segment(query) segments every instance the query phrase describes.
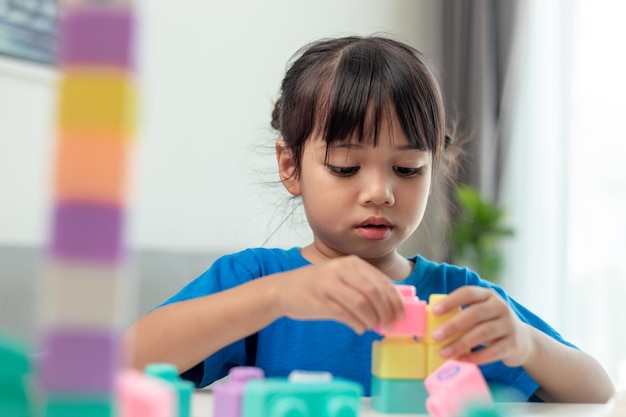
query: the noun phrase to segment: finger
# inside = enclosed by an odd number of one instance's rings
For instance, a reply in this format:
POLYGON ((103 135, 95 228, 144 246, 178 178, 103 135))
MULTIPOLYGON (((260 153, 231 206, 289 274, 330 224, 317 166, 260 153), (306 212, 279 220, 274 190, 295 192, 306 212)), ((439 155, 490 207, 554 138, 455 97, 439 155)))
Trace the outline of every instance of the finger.
POLYGON ((367 324, 363 321, 351 311, 346 309, 344 305, 333 300, 331 300, 328 307, 329 312, 329 316, 326 318, 340 322, 346 325, 351 328, 354 332, 360 335, 364 333, 368 328, 367 324))
POLYGON ((365 297, 363 293, 347 285, 342 285, 333 288, 333 291, 329 292, 328 297, 335 303, 351 314, 356 319, 367 329, 373 329, 378 322, 378 315, 373 306, 370 300, 365 297))
POLYGON ((506 336, 506 328, 497 321, 490 321, 492 322, 487 322, 470 330, 457 339, 445 346, 440 352, 442 356, 448 358, 455 357, 462 355, 478 346, 490 346, 502 339, 506 336))
POLYGON ((458 359, 464 361, 470 362, 479 365, 481 365, 495 362, 502 359, 504 351, 504 347, 505 343, 503 339, 502 339, 495 342, 491 345, 480 349, 475 350, 469 353, 459 356, 458 359))
POLYGON ((469 306, 435 329, 432 334, 434 340, 438 342, 442 342, 452 337, 475 327, 483 323, 498 319, 505 313, 500 303, 495 300, 490 301, 492 298, 487 298, 486 300, 469 306))
POLYGON ((491 290, 489 289, 477 286, 464 286, 457 289, 432 306, 432 311, 437 315, 442 315, 459 308, 484 301, 490 296, 491 290))

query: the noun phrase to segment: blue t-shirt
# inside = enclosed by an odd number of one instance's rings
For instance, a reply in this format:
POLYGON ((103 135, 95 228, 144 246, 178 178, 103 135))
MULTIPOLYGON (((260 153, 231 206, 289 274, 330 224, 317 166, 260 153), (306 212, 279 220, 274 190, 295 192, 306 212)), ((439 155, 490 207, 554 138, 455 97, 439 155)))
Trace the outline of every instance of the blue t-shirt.
MULTIPOLYGON (((369 331, 359 336, 345 325, 332 321, 299 321, 286 318, 281 318, 255 334, 221 349, 182 375, 201 388, 225 376, 233 366, 252 365, 262 368, 267 376, 287 376, 292 370, 327 371, 334 375, 357 381, 363 385, 366 395, 370 395, 372 342, 381 338, 377 333, 369 331)), ((232 288, 257 278, 302 267, 310 264, 300 253, 300 248, 293 248, 289 250, 256 248, 221 257, 205 272, 162 305, 196 298, 232 288)), ((475 285, 492 289, 500 295, 522 320, 563 343, 571 346, 549 325, 508 296, 502 288, 482 279, 475 273, 465 268, 432 262, 418 255, 410 259, 416 266, 406 279, 396 283, 416 286, 417 297, 426 301, 430 294, 447 294, 462 286, 475 285)), ((539 386, 521 367, 509 368, 500 361, 480 367, 488 383, 507 387, 518 392, 526 398, 530 398, 539 386)))

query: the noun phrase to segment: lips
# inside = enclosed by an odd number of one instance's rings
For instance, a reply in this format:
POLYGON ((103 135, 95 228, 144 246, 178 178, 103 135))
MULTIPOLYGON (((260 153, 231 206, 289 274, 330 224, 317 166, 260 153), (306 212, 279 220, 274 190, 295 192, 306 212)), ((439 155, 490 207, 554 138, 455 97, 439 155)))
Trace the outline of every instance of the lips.
POLYGON ((372 217, 359 224, 356 229, 358 234, 362 237, 368 240, 382 240, 388 237, 391 233, 393 226, 387 219, 378 217, 372 217))
POLYGON ((384 227, 391 228, 392 226, 391 222, 389 222, 386 218, 378 217, 370 217, 363 222, 358 225, 359 228, 364 227, 379 227, 383 228, 384 227))

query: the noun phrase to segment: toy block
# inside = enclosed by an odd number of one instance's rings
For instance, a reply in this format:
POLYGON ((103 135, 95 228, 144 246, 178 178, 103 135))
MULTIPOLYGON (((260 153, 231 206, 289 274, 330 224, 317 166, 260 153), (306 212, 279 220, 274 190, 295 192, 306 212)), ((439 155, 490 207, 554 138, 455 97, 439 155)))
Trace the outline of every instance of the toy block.
POLYGON ((288 376, 289 382, 296 383, 301 383, 305 382, 310 383, 317 382, 315 383, 326 382, 330 382, 333 380, 333 376, 331 372, 317 371, 313 371, 293 370, 288 376))
POLYGON ((135 121, 135 91, 131 80, 127 77, 115 74, 80 72, 66 72, 61 80, 59 90, 59 109, 57 125, 61 131, 79 132, 83 134, 99 134, 119 136, 129 139, 134 131, 135 121))
POLYGON ((424 379, 426 376, 426 346, 422 343, 417 341, 411 337, 397 337, 389 336, 380 341, 374 341, 372 345, 372 374, 377 377, 384 379, 424 379))
POLYGON ((178 368, 174 365, 166 363, 154 363, 146 366, 145 371, 146 374, 160 379, 170 385, 174 392, 177 406, 178 417, 189 417, 191 409, 191 399, 194 388, 194 384, 190 381, 182 380, 179 376, 178 368))
POLYGON ((425 357, 426 377, 430 375, 448 360, 448 358, 445 358, 440 355, 440 351, 446 344, 427 343, 425 346, 426 353, 425 357))
POLYGON ((112 397, 85 397, 63 396, 50 396, 44 400, 44 415, 47 417, 115 417, 115 399, 112 397))
POLYGON ((134 59, 132 38, 135 28, 135 22, 131 11, 120 8, 98 8, 90 7, 70 9, 61 15, 59 39, 58 63, 61 67, 70 65, 111 66, 126 69, 134 69, 134 59))
POLYGON ((134 0, 57 0, 59 5, 62 9, 67 10, 74 8, 83 8, 85 7, 94 8, 96 7, 100 9, 109 8, 121 8, 125 9, 133 6, 134 0))
POLYGON ((120 261, 124 253, 122 246, 124 216, 124 212, 122 207, 92 203, 61 203, 55 208, 53 223, 53 233, 51 245, 51 251, 53 256, 58 259, 69 260, 88 260, 98 262, 107 262, 112 263, 120 261))
POLYGON ((76 137, 69 139, 63 137, 58 142, 57 155, 54 184, 55 201, 74 201, 104 203, 123 205, 126 200, 127 173, 128 159, 130 155, 129 144, 113 138, 107 139, 82 140, 76 137))
POLYGON ((173 417, 177 416, 177 404, 176 394, 170 383, 160 378, 153 377, 131 369, 124 369, 117 376, 117 394, 119 405, 119 417, 173 417))
POLYGON ((397 285, 396 287, 400 294, 404 305, 405 313, 405 318, 401 320, 396 321, 392 329, 387 331, 379 325, 374 330, 383 335, 406 336, 416 336, 420 337, 425 335, 426 329, 426 303, 416 297, 416 290, 414 286, 408 285, 397 285))
POLYGON ((493 400, 486 382, 478 366, 472 363, 450 360, 440 367, 423 382, 429 394, 426 404, 428 411, 432 417, 455 417, 460 415, 463 410, 471 404, 492 405, 493 400))
POLYGON ((0 328, 0 384, 7 382, 14 381, 28 374, 31 370, 31 366, 29 358, 29 349, 26 344, 9 334, 4 332, 0 328))
MULTIPOLYGON (((448 295, 442 294, 431 294, 429 298, 429 302, 426 310, 427 322, 426 326, 427 330, 426 332, 425 339, 426 343, 436 343, 432 338, 432 334, 433 330, 444 323, 449 320, 453 317, 460 312, 460 309, 452 311, 442 315, 435 315, 432 311, 432 306, 447 296, 448 295)), ((457 335, 439 343, 443 344, 447 344, 459 336, 457 335)))
POLYGON ((124 318, 124 302, 128 296, 124 293, 125 285, 128 281, 127 272, 120 267, 83 262, 61 261, 51 260, 43 270, 43 274, 40 308, 41 324, 47 328, 58 327, 68 329, 104 329, 121 326, 124 318))
POLYGON ((10 382, 6 381, 0 381, 0 416, 23 417, 30 417, 34 415, 33 410, 34 408, 29 393, 26 388, 23 378, 17 378, 10 382))
POLYGON ((342 379, 334 379, 330 382, 311 382, 293 383, 284 378, 270 378, 261 380, 252 380, 245 384, 242 409, 242 417, 285 417, 296 416, 319 417, 358 417, 361 403, 360 398, 363 394, 363 389, 361 385, 355 382, 342 379))
POLYGON ((371 408, 382 413, 413 413, 426 414, 426 409, 425 402, 428 395, 423 380, 382 379, 372 375, 371 390, 371 408))
POLYGON ((247 382, 251 380, 260 379, 264 378, 264 373, 261 368, 253 367, 233 367, 229 372, 229 378, 227 382, 219 383, 214 386, 213 391, 214 404, 213 415, 223 417, 241 417, 241 412, 243 397, 244 387, 247 382))
POLYGON ((39 377, 39 382, 44 392, 54 394, 108 394, 114 392, 114 375, 120 360, 118 351, 120 336, 112 331, 83 331, 58 329, 47 332, 42 339, 42 346, 43 354, 38 365, 39 377))

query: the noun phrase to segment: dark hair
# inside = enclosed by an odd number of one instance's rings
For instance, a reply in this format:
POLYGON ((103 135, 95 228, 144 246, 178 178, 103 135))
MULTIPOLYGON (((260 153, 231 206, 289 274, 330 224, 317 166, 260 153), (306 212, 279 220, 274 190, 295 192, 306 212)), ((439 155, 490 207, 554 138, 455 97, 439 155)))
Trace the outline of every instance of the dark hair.
POLYGON ((444 101, 438 84, 423 55, 415 49, 398 41, 378 36, 366 37, 352 36, 318 41, 304 47, 296 54, 282 82, 280 94, 272 113, 272 127, 279 131, 282 138, 293 153, 296 167, 295 174, 299 176, 304 143, 315 130, 321 132, 328 146, 335 142, 356 137, 359 142, 364 140, 365 133, 373 134, 374 145, 377 144, 382 118, 389 117, 391 111, 395 111, 402 128, 410 143, 420 149, 432 152, 434 166, 440 161, 444 150, 450 143, 451 137, 446 135, 444 101))

